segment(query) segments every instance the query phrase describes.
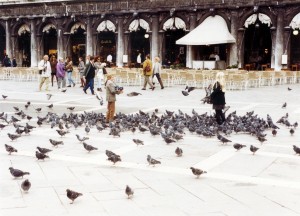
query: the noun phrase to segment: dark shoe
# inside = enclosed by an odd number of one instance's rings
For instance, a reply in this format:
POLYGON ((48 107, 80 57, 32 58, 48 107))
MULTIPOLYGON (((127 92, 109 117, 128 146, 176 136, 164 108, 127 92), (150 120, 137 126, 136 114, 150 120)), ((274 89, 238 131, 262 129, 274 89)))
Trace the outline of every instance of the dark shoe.
POLYGON ((146 88, 142 88, 141 90, 146 90, 146 88))
POLYGON ((73 83, 73 87, 75 87, 75 83, 73 83))
POLYGON ((87 93, 85 89, 84 88, 83 90, 86 95, 87 93))
POLYGON ((69 87, 71 87, 71 85, 66 86, 69 87))
POLYGON ((161 87, 161 89, 164 89, 164 87, 161 87))
POLYGON ((92 93, 92 95, 95 95, 95 93, 92 93))
POLYGON ((152 89, 152 92, 155 88, 154 86, 152 89))
POLYGON ((98 89, 97 87, 97 91, 100 91, 99 87, 98 89))
POLYGON ((99 91, 102 92, 102 90, 103 89, 99 88, 99 91))
POLYGON ((155 85, 154 81, 152 84, 155 85))

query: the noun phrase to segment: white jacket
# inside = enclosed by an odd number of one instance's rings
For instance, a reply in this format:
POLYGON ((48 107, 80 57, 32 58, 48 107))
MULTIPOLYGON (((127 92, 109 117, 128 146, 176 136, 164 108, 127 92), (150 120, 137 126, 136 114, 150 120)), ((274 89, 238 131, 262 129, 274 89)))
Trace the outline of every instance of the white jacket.
POLYGON ((47 61, 41 60, 38 64, 38 69, 41 70, 42 70, 41 78, 42 77, 50 77, 51 75, 51 66, 49 61, 47 61))

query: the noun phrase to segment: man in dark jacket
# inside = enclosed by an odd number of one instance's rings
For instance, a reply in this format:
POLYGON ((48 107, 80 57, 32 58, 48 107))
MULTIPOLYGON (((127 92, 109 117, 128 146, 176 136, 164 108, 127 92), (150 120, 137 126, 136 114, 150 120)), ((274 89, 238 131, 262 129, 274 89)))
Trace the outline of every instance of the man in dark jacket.
POLYGON ((86 82, 85 88, 84 86, 83 90, 86 95, 87 93, 86 91, 89 87, 93 96, 94 94, 94 83, 95 71, 96 69, 94 65, 94 57, 92 56, 90 56, 90 59, 88 63, 86 64, 84 72, 84 77, 86 81, 85 84, 86 82))

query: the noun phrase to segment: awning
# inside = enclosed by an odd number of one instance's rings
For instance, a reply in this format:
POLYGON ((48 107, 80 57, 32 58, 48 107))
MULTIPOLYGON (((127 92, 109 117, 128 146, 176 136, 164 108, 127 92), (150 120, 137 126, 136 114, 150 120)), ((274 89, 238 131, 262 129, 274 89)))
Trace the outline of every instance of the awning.
POLYGON ((210 16, 205 19, 201 24, 189 33, 180 39, 176 41, 176 44, 185 45, 207 45, 216 44, 231 43, 235 43, 236 39, 231 35, 228 29, 226 21, 221 17, 221 16, 218 15, 214 16, 210 16))

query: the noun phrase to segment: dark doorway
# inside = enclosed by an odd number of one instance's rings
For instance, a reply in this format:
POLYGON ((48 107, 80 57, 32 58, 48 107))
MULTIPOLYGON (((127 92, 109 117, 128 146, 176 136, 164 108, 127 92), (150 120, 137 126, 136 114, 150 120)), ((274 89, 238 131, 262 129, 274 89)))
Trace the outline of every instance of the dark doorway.
POLYGON ((264 24, 257 20, 254 24, 251 25, 246 29, 244 43, 244 62, 245 64, 249 64, 251 65, 251 69, 256 70, 262 70, 261 66, 262 64, 266 64, 271 65, 271 56, 272 42, 270 28, 267 24, 264 24))
POLYGON ((85 30, 81 28, 81 25, 79 28, 74 30, 74 34, 71 34, 70 37, 70 41, 71 47, 70 45, 71 53, 71 58, 73 62, 74 65, 76 65, 79 63, 78 60, 79 57, 83 57, 84 60, 86 56, 86 34, 85 30))
MULTIPOLYGON (((4 52, 0 52, 0 60, 2 61, 4 58, 5 53, 6 55, 6 41, 5 34, 5 30, 1 25, 0 28, 0 50, 4 52)), ((12 56, 10 56, 8 57, 12 59, 12 56)))
POLYGON ((172 30, 174 29, 170 30, 167 30, 165 33, 165 56, 164 58, 166 62, 170 62, 171 65, 179 65, 183 67, 186 65, 186 46, 180 45, 176 45, 176 41, 181 38, 185 35, 185 31, 182 29, 178 29, 172 30))
POLYGON ((31 57, 31 44, 30 33, 28 31, 24 31, 20 34, 18 38, 19 56, 21 56, 22 62, 22 66, 26 67, 30 67, 31 57))
POLYGON ((139 28, 137 31, 133 32, 132 31, 130 35, 131 49, 131 59, 132 63, 136 63, 138 54, 141 53, 141 57, 142 63, 145 59, 146 54, 150 54, 150 42, 149 35, 144 28, 139 28))
POLYGON ((101 58, 101 62, 106 61, 107 57, 109 54, 112 55, 112 62, 115 62, 116 60, 116 42, 115 33, 111 31, 103 31, 99 33, 97 37, 97 46, 96 44, 97 53, 101 58))
POLYGON ((53 55, 51 54, 57 55, 57 30, 53 28, 50 28, 50 29, 44 32, 43 33, 43 38, 44 50, 44 54, 53 55))
MULTIPOLYGON (((300 41, 300 36, 299 34, 295 35, 292 33, 293 31, 290 34, 290 38, 291 36, 290 52, 290 56, 291 64, 300 64, 300 45, 299 47, 300 41)), ((297 32, 299 33, 299 29, 297 32)))

